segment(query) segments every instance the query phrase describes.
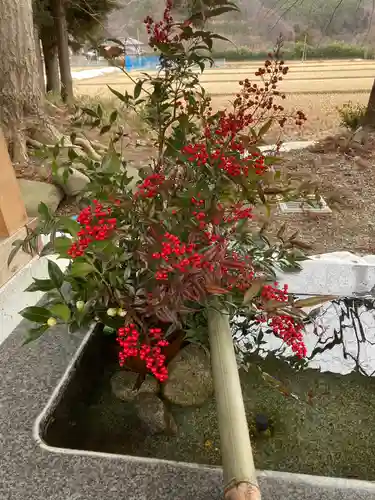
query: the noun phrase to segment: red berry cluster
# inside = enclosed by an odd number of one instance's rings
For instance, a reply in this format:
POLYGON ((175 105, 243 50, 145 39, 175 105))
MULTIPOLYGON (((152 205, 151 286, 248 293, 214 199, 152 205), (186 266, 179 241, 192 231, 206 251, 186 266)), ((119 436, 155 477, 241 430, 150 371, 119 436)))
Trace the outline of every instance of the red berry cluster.
POLYGON ((261 295, 262 298, 268 301, 273 300, 275 300, 279 302, 288 302, 288 286, 286 283, 283 288, 283 289, 276 288, 280 285, 276 282, 275 281, 274 286, 271 285, 267 285, 263 286, 262 290, 261 295))
MULTIPOLYGON (((297 111, 294 115, 286 116, 284 112, 284 107, 274 101, 278 98, 285 99, 286 96, 277 90, 277 85, 287 73, 288 69, 283 61, 274 59, 265 61, 264 67, 255 72, 255 76, 261 77, 261 84, 253 83, 247 78, 239 83, 241 87, 233 103, 233 111, 229 112, 225 111, 220 112, 217 119, 211 120, 212 108, 209 103, 206 108, 205 115, 208 120, 204 132, 204 137, 212 141, 224 144, 224 140, 230 146, 228 150, 238 151, 235 143, 236 137, 241 132, 248 136, 247 130, 250 126, 259 125, 261 130, 261 124, 270 120, 284 126, 288 118, 294 119, 297 125, 302 125, 306 118, 302 111, 297 111)), ((257 138, 254 138, 253 143, 257 144, 257 138)), ((260 170, 264 169, 264 165, 260 165, 260 170)), ((244 146, 240 143, 240 148, 244 146)))
POLYGON ((246 255, 241 257, 236 251, 227 252, 225 264, 221 268, 223 275, 223 282, 225 287, 229 290, 237 289, 242 292, 248 290, 255 276, 254 268, 253 268, 250 257, 246 255))
POLYGON ((225 214, 224 220, 226 223, 230 223, 237 222, 244 219, 252 219, 253 217, 252 209, 251 207, 247 207, 243 208, 243 204, 242 203, 238 203, 230 208, 229 212, 226 216, 225 214))
MULTIPOLYGON (((307 350, 303 340, 303 325, 300 323, 296 323, 295 319, 289 315, 284 314, 271 317, 268 324, 276 336, 284 341, 287 345, 291 347, 293 351, 300 359, 307 355, 307 350)), ((284 285, 283 289, 277 288, 279 283, 275 282, 274 286, 270 285, 265 285, 262 290, 261 294, 261 298, 266 301, 273 300, 283 303, 288 303, 288 285, 284 285)), ((261 322, 267 322, 266 318, 262 317, 260 319, 261 322)))
POLYGON ((80 213, 77 218, 78 223, 82 226, 82 229, 77 233, 78 241, 73 242, 67 253, 73 259, 82 256, 92 241, 101 241, 107 239, 115 228, 117 222, 115 218, 108 217, 112 212, 111 208, 104 209, 103 205, 96 200, 93 200, 94 208, 90 206, 85 207, 80 213))
POLYGON ((227 113, 226 111, 221 113, 218 123, 216 124, 214 132, 216 136, 219 136, 225 138, 229 137, 234 138, 238 133, 251 124, 253 120, 251 114, 245 115, 243 111, 232 113, 233 112, 227 113))
POLYGON ((207 148, 206 144, 190 144, 183 147, 182 152, 187 155, 187 161, 196 163, 197 166, 208 165, 215 166, 221 170, 225 171, 229 176, 233 177, 241 175, 247 176, 250 170, 254 170, 260 176, 265 170, 264 157, 256 153, 252 153, 246 154, 245 149, 241 144, 232 142, 228 151, 223 151, 223 147, 216 148, 209 152, 207 148))
MULTIPOLYGON (((244 209, 242 202, 237 203, 231 207, 224 209, 223 205, 219 203, 217 206, 217 211, 209 219, 209 217, 204 208, 204 200, 193 197, 191 201, 193 205, 197 206, 199 210, 192 210, 192 217, 197 223, 197 225, 200 230, 204 230, 208 227, 213 226, 223 235, 224 234, 223 230, 228 228, 224 228, 223 224, 232 224, 244 219, 253 219, 252 207, 245 207, 244 209)), ((219 237, 211 231, 204 233, 211 243, 218 241, 219 237)), ((231 231, 233 232, 234 228, 231 231)))
MULTIPOLYGON (((255 152, 250 152, 246 154, 247 159, 248 158, 250 157, 253 161, 252 166, 255 170, 255 172, 258 176, 263 174, 266 167, 265 162, 265 157, 259 153, 255 152)), ((248 172, 248 168, 246 172, 246 169, 244 172, 246 176, 248 172)))
POLYGON ((279 315, 271 318, 269 324, 272 329, 274 334, 285 342, 289 346, 290 346, 295 354, 300 358, 304 358, 307 354, 307 350, 303 340, 303 324, 295 322, 294 318, 289 315, 279 315))
POLYGON ((200 195, 198 193, 197 197, 198 198, 194 197, 191 198, 191 202, 194 207, 198 207, 198 210, 193 210, 192 212, 192 216, 195 220, 200 230, 201 230, 205 229, 207 225, 206 214, 204 208, 205 203, 203 199, 199 199, 200 195))
POLYGON ((163 43, 167 43, 170 41, 173 24, 173 19, 171 15, 172 4, 172 0, 167 0, 162 20, 158 22, 155 22, 152 17, 148 16, 145 18, 144 23, 146 26, 147 32, 149 36, 149 45, 153 48, 156 44, 163 43))
POLYGON ((196 206, 200 207, 204 206, 204 201, 205 200, 201 199, 201 194, 199 193, 198 192, 197 197, 192 197, 191 199, 191 203, 196 206))
POLYGON ((192 144, 184 146, 182 150, 183 153, 189 155, 186 159, 190 162, 195 162, 199 166, 203 166, 208 162, 209 158, 206 147, 206 144, 202 144, 196 143, 198 144, 192 144))
POLYGON ((155 274, 156 281, 164 281, 168 280, 170 274, 177 270, 181 273, 186 273, 193 268, 198 269, 211 265, 204 262, 204 255, 197 253, 196 249, 197 245, 192 243, 188 244, 184 243, 176 236, 166 232, 163 239, 167 241, 161 241, 161 251, 152 253, 152 257, 154 260, 163 261, 163 263, 157 270, 155 274))
POLYGON ((135 194, 136 197, 149 198, 154 198, 159 193, 159 189, 165 180, 165 176, 157 173, 153 173, 144 179, 144 181, 139 185, 135 194))
POLYGON ((133 323, 118 329, 117 341, 122 349, 119 354, 119 363, 122 368, 125 364, 127 359, 131 357, 138 357, 145 362, 147 369, 161 382, 165 382, 168 378, 168 371, 165 365, 166 357, 162 352, 162 348, 169 345, 168 341, 162 338, 162 330, 159 328, 149 328, 147 338, 149 343, 140 343, 140 334, 137 328, 133 323))

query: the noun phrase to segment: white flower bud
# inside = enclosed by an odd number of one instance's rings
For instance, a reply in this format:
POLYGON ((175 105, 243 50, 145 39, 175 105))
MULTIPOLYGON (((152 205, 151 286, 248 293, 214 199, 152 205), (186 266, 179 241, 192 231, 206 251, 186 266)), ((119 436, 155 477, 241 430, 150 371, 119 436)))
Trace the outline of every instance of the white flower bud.
POLYGON ((76 307, 78 311, 82 311, 84 309, 85 303, 84 301, 80 300, 76 302, 76 307))

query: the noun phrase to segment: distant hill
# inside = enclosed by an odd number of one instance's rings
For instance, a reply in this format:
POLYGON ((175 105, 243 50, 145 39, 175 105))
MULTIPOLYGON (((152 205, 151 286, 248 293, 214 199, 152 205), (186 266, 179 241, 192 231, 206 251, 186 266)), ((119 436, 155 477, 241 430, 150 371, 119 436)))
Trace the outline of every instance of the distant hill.
MULTIPOLYGON (((255 50, 269 48, 281 33, 286 41, 295 42, 302 41, 306 38, 310 45, 339 41, 361 45, 375 45, 375 30, 372 26, 372 17, 375 21, 372 0, 341 0, 310 0, 244 0, 239 0, 237 3, 241 9, 241 14, 234 13, 226 15, 215 21, 215 30, 225 35, 232 40, 235 44, 255 50)), ((148 14, 158 19, 162 14, 165 0, 118 0, 119 9, 112 12, 108 18, 106 27, 109 34, 114 37, 132 36, 146 42, 146 36, 143 20, 148 14)), ((223 50, 223 45, 219 43, 218 49, 223 50)))

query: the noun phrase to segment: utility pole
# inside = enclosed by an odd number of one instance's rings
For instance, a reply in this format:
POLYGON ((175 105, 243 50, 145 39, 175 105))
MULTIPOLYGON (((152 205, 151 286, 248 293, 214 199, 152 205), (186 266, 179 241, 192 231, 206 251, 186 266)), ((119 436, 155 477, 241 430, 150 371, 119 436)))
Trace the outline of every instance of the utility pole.
POLYGON ((307 55, 307 33, 305 33, 304 39, 304 43, 302 55, 302 62, 306 61, 307 55))

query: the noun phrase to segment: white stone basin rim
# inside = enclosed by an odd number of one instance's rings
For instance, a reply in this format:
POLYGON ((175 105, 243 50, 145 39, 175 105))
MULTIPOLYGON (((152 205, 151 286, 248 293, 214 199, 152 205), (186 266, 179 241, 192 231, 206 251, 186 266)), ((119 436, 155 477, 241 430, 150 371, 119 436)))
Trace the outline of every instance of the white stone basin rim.
POLYGON ((49 277, 47 267, 48 259, 55 261, 64 272, 69 262, 67 259, 57 259, 50 255, 47 260, 46 256, 41 258, 37 257, 33 258, 29 263, 18 271, 4 286, 0 287, 0 345, 13 331, 22 319, 18 312, 26 307, 33 306, 43 297, 44 292, 26 292, 25 289, 33 282, 33 278, 45 279, 49 277))
MULTIPOLYGON (((272 471, 257 471, 257 476, 265 486, 267 499, 276 498, 312 500, 322 499, 327 500, 351 500, 354 495, 362 500, 375 500, 375 482, 359 480, 301 474, 272 471), (280 488, 285 494, 280 493, 280 488), (310 493, 306 497, 306 492, 310 493)), ((155 465, 164 463, 169 465, 171 469, 184 469, 197 470, 206 475, 208 486, 213 474, 217 474, 218 467, 182 462, 100 452, 60 448, 47 445, 41 436, 41 428, 48 421, 64 392, 67 386, 74 376, 75 367, 79 362, 93 334, 91 329, 85 336, 63 375, 43 410, 36 420, 33 427, 33 437, 37 444, 47 452, 55 454, 70 455, 79 457, 84 456, 111 461, 121 460, 125 464, 131 462, 146 463, 150 464, 150 475, 154 469, 155 465)))
POLYGON ((277 277, 281 285, 288 284, 290 292, 295 294, 314 295, 361 296, 370 294, 375 284, 375 255, 358 256, 349 252, 335 252, 312 256, 305 260, 300 262, 302 270, 298 272, 279 272, 277 277))

